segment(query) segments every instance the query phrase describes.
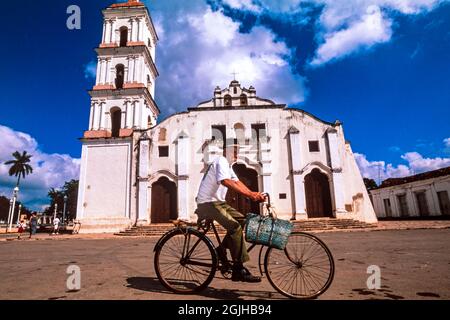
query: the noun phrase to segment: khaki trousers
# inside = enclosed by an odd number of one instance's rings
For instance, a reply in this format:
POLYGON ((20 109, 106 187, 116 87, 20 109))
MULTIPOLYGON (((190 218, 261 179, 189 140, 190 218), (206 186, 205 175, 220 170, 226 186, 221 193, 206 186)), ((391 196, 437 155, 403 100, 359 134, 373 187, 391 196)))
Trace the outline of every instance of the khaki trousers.
POLYGON ((226 248, 230 249, 233 262, 239 262, 243 263, 249 260, 247 249, 243 235, 243 227, 245 224, 245 216, 239 212, 225 202, 218 201, 216 202, 211 202, 199 204, 196 212, 198 216, 199 220, 208 219, 216 221, 227 230, 227 234, 223 240, 223 244, 226 248))

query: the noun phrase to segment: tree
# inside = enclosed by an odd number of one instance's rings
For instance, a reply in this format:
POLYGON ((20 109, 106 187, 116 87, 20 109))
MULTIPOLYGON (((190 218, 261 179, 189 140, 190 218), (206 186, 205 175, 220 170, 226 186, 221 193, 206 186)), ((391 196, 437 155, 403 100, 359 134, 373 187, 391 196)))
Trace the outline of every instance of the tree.
POLYGON ((363 178, 363 180, 367 190, 369 190, 374 189, 378 187, 375 181, 375 180, 368 178, 363 178))
POLYGON ((9 170, 9 175, 11 176, 15 176, 18 178, 17 181, 16 186, 19 187, 21 177, 25 178, 26 176, 27 175, 32 173, 33 172, 33 168, 28 164, 31 160, 29 159, 33 156, 24 151, 21 155, 19 151, 16 151, 11 155, 15 158, 6 162, 5 161, 5 165, 11 165, 10 169, 9 170))
POLYGON ((57 213, 62 215, 64 208, 64 197, 67 196, 66 213, 66 219, 74 219, 76 216, 77 203, 78 193, 78 180, 71 180, 66 182, 60 191, 52 187, 47 194, 51 201, 50 207, 47 207, 44 212, 49 215, 53 215, 55 208, 55 204, 57 204, 57 213))

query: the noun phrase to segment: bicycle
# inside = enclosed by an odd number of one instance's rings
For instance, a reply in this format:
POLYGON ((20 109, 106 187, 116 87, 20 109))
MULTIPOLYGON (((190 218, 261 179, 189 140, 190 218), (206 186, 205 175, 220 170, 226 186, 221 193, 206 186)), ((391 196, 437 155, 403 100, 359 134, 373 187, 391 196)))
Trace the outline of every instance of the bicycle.
MULTIPOLYGON (((222 242, 213 220, 201 220, 197 224, 178 221, 174 222, 175 228, 169 231, 161 237, 155 246, 154 265, 157 276, 163 286, 174 293, 183 294, 197 293, 207 288, 214 278, 217 270, 227 279, 231 279, 232 263, 222 254, 218 248, 222 248, 222 242), (215 247, 212 241, 206 234, 212 230, 219 245, 215 247)), ((281 250, 261 245, 258 264, 261 275, 265 273, 272 287, 282 294, 290 298, 301 299, 313 299, 324 293, 332 283, 335 269, 334 260, 330 250, 317 236, 304 232, 292 232, 288 239, 285 249, 281 250), (266 248, 264 259, 262 261, 263 252, 266 248)), ((273 218, 273 212, 270 202, 270 197, 266 193, 268 201, 266 202, 267 214, 273 218)), ((253 243, 248 249, 250 253, 258 244, 253 243)))

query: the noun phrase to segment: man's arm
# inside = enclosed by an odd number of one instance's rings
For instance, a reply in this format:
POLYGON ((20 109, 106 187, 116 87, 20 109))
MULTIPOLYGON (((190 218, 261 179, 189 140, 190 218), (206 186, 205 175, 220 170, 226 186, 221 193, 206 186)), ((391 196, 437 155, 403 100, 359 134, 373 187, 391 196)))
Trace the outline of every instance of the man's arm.
POLYGON ((230 188, 236 192, 242 195, 251 199, 251 200, 256 202, 265 200, 265 198, 262 194, 258 192, 254 192, 248 189, 242 182, 238 180, 236 181, 229 179, 225 179, 221 181, 221 184, 228 188, 230 188))

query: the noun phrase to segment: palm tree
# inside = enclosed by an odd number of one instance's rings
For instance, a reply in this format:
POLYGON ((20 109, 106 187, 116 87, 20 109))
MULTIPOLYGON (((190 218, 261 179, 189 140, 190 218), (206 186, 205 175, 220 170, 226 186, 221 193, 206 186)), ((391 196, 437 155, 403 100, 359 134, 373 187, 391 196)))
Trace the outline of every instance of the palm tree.
POLYGON ((18 177, 16 186, 18 187, 19 186, 21 177, 25 178, 26 176, 27 175, 32 173, 33 172, 33 168, 28 164, 32 155, 28 154, 27 155, 27 151, 23 151, 22 155, 21 153, 17 151, 12 154, 13 158, 15 159, 5 162, 5 165, 11 165, 10 169, 9 170, 9 175, 18 177))

